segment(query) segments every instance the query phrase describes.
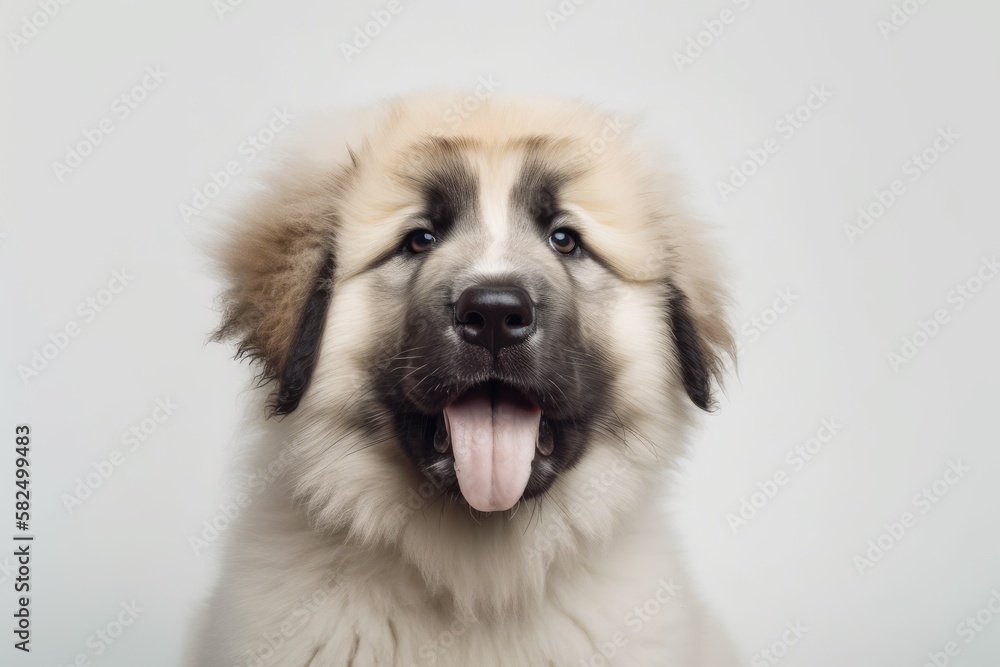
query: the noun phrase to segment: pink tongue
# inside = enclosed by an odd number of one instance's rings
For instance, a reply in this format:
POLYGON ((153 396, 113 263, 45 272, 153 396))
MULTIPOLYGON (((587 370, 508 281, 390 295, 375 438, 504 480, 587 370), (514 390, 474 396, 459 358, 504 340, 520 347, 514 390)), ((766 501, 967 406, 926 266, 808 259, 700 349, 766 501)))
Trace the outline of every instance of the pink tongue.
POLYGON ((501 511, 512 508, 524 493, 531 471, 531 463, 534 457, 541 413, 539 408, 511 389, 502 387, 496 390, 491 400, 490 387, 484 386, 467 393, 445 408, 444 415, 455 459, 455 468, 460 488, 467 502, 474 508, 481 511, 501 511))

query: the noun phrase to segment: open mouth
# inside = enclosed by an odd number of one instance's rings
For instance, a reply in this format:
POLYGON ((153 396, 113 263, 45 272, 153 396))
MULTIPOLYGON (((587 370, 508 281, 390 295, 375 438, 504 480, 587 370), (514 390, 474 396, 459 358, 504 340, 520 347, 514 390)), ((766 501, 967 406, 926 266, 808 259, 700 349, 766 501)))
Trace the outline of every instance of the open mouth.
POLYGON ((467 390, 444 408, 434 434, 434 449, 442 454, 452 451, 455 473, 463 496, 472 508, 486 512, 511 509, 524 494, 532 472, 532 463, 536 455, 549 456, 553 450, 553 435, 538 405, 516 389, 495 380, 467 390))

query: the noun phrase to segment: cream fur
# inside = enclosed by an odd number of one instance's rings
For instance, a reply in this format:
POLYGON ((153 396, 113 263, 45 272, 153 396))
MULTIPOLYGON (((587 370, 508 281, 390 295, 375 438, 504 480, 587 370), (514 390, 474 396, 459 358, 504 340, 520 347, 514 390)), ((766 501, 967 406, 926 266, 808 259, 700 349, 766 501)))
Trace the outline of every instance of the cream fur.
POLYGON ((292 667, 451 665, 466 667, 525 665, 734 665, 725 637, 702 605, 674 550, 660 500, 670 473, 685 450, 696 411, 684 391, 665 312, 665 279, 685 293, 712 371, 718 374, 733 342, 723 314, 726 298, 702 227, 669 180, 659 180, 626 134, 617 135, 599 152, 587 149, 611 118, 577 104, 538 98, 494 99, 455 128, 441 120, 450 98, 431 95, 392 104, 369 127, 351 160, 338 133, 317 128, 265 182, 266 190, 248 203, 222 256, 230 286, 224 298, 229 315, 221 333, 237 338, 272 378, 284 360, 295 319, 324 247, 336 247, 333 295, 316 372, 296 412, 262 424, 254 451, 256 469, 280 460, 282 475, 257 496, 231 529, 221 579, 200 623, 189 664, 205 667, 288 665, 292 667), (426 168, 417 145, 431 135, 457 140, 484 183, 479 194, 491 240, 475 266, 486 272, 516 265, 516 251, 505 223, 508 191, 523 158, 541 149, 547 159, 576 167, 566 197, 584 236, 611 269, 583 285, 606 301, 583 324, 588 336, 601 342, 619 372, 613 391, 615 410, 625 429, 594 441, 584 458, 540 498, 525 501, 509 512, 473 517, 468 508, 440 499, 399 453, 384 415, 373 415, 385 433, 367 441, 350 418, 359 398, 369 391, 372 370, 365 365, 373 344, 387 336, 403 305, 392 299, 394 275, 369 268, 416 210, 405 175, 426 168), (635 614, 645 603, 658 612, 635 614))

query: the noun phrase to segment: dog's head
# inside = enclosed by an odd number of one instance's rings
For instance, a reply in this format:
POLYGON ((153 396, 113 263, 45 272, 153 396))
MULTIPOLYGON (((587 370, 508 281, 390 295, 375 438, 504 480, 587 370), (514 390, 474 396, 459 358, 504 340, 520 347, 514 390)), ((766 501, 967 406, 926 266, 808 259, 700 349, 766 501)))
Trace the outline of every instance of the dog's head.
POLYGON ((529 511, 513 522, 505 511, 557 494, 551 512, 581 498, 596 475, 616 470, 615 486, 596 496, 582 514, 564 517, 563 548, 610 537, 618 520, 650 497, 656 474, 677 459, 693 407, 710 409, 713 386, 733 341, 723 316, 724 296, 703 238, 675 193, 676 185, 648 170, 620 120, 580 106, 548 100, 491 100, 459 122, 444 122, 453 100, 430 97, 393 104, 352 151, 316 135, 310 149, 293 153, 246 209, 223 257, 230 281, 221 335, 237 339, 240 351, 258 361, 294 462, 292 483, 318 526, 345 528, 359 538, 399 546, 430 582, 445 576, 435 568, 462 568, 452 553, 432 564, 430 532, 447 530, 452 541, 493 533, 499 557, 522 556, 529 511), (430 511, 448 521, 420 521, 430 511))

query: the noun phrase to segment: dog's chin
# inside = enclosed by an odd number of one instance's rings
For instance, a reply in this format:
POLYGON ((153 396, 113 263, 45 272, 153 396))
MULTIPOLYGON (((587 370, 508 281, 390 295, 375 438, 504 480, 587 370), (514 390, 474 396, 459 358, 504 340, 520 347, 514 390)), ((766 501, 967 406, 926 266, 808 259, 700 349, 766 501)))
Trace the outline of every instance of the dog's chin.
POLYGON ((564 466, 560 464, 562 421, 552 416, 564 411, 546 401, 538 390, 497 379, 487 379, 449 387, 438 395, 422 395, 420 404, 398 411, 397 428, 408 457, 420 473, 449 501, 466 504, 481 512, 505 511, 516 507, 520 501, 540 495, 550 487, 564 466))

